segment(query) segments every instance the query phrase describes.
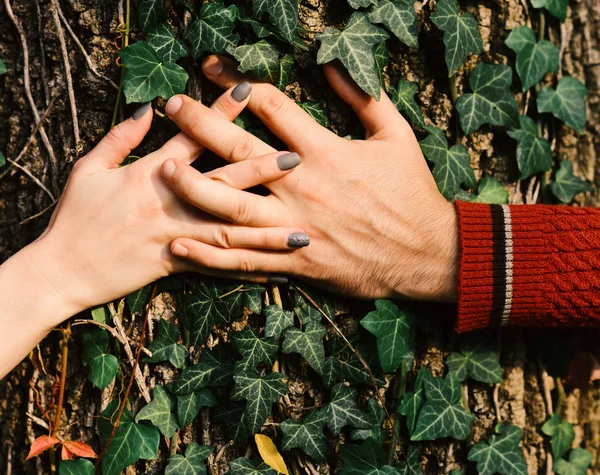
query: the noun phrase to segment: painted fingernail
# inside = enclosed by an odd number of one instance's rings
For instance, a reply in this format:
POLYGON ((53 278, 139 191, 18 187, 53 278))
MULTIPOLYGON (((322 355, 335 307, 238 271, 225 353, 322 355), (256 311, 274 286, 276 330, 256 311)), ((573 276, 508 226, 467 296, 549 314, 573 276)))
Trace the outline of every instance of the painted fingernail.
POLYGON ((286 276, 278 275, 270 275, 267 279, 269 283, 276 285, 287 285, 289 280, 286 276))
POLYGON ((172 247, 172 253, 177 256, 183 257, 187 256, 189 252, 187 248, 180 244, 176 244, 176 245, 172 247))
POLYGON ((236 86, 232 91, 231 95, 234 100, 239 103, 244 101, 249 95, 251 91, 252 87, 250 83, 245 81, 236 86))
POLYGON ((217 76, 223 71, 224 67, 223 61, 219 58, 215 56, 216 57, 212 57, 205 62, 203 69, 205 73, 210 76, 217 76))
POLYGON ((288 240, 287 242, 289 247, 294 248, 299 248, 308 246, 310 243, 310 238, 306 233, 302 232, 294 232, 288 236, 288 240))
POLYGON ((168 115, 172 115, 176 114, 181 107, 183 103, 183 102, 182 98, 178 96, 173 97, 168 100, 165 110, 167 114, 168 115))
POLYGON ((143 117, 151 107, 151 102, 147 102, 134 111, 131 117, 132 117, 133 120, 137 120, 143 117))
POLYGON ((300 156, 296 153, 292 152, 291 153, 287 153, 278 157, 277 162, 280 170, 284 171, 289 170, 299 165, 301 162, 300 156))
POLYGON ((175 160, 167 160, 163 165, 161 169, 161 172, 164 178, 169 179, 171 179, 174 174, 176 169, 176 165, 174 161, 175 160))

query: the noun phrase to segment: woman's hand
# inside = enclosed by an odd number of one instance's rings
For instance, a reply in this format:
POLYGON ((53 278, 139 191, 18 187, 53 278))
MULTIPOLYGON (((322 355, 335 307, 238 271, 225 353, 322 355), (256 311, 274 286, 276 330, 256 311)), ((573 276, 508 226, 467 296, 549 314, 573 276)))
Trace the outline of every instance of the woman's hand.
MULTIPOLYGON (((367 133, 367 140, 344 140, 319 125, 291 100, 271 85, 255 83, 248 107, 302 159, 303 166, 294 173, 267 184, 272 194, 259 205, 250 197, 237 201, 230 211, 230 216, 247 226, 288 226, 295 223, 307 232, 311 240, 310 246, 295 253, 278 253, 266 251, 216 248, 213 244, 184 233, 170 245, 172 252, 196 263, 200 270, 282 274, 293 275, 346 294, 374 298, 399 296, 446 301, 455 299, 458 250, 457 221, 453 205, 447 202, 438 191, 412 130, 383 92, 378 103, 365 94, 338 68, 326 64, 324 73, 335 90, 357 113, 367 133)), ((167 114, 188 136, 231 162, 242 163, 260 155, 274 152, 271 147, 249 133, 219 117, 211 110, 185 96, 174 96, 167 105, 167 114)), ((207 179, 184 163, 167 162, 162 169, 163 176, 177 194, 195 206, 213 213, 210 197, 202 189, 207 179)), ((231 60, 211 56, 203 65, 205 75, 223 88, 244 79, 231 60)))

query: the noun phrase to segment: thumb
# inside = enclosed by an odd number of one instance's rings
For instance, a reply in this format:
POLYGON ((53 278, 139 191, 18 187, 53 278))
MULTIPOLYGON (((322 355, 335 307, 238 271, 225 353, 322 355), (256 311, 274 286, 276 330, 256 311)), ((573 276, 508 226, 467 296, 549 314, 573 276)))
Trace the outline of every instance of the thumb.
POLYGON ((130 118, 112 128, 108 133, 92 151, 79 161, 83 163, 79 166, 91 171, 96 171, 118 167, 131 152, 135 148, 139 145, 149 130, 151 125, 153 114, 150 101, 137 109, 130 118))

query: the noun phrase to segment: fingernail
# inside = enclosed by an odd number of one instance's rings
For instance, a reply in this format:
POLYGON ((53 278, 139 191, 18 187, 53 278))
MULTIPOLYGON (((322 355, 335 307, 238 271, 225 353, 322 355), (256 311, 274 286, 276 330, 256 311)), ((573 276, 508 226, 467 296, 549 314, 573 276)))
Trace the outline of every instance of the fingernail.
POLYGON ((287 243, 289 247, 294 248, 299 248, 308 246, 310 243, 310 238, 306 233, 302 232, 296 232, 289 235, 287 243))
POLYGON ((178 96, 173 97, 168 100, 165 110, 167 114, 168 115, 172 115, 176 114, 181 107, 183 103, 183 102, 182 98, 178 96))
POLYGON ((288 283, 288 279, 286 276, 276 275, 272 275, 267 278, 269 283, 276 285, 287 285, 288 283))
POLYGON ((189 252, 187 248, 180 244, 176 244, 172 249, 172 253, 177 256, 183 257, 187 256, 189 252))
POLYGON ((205 62, 203 69, 206 75, 213 76, 217 76, 223 71, 224 65, 220 58, 216 57, 211 58, 205 62))
POLYGON ((167 160, 163 165, 161 169, 161 170, 163 177, 167 179, 171 179, 176 169, 176 165, 174 161, 175 160, 167 160))
POLYGON ((234 100, 239 103, 244 101, 249 95, 251 91, 252 87, 250 83, 245 81, 236 86, 232 91, 231 95, 234 100))
POLYGON ((151 102, 147 102, 134 111, 131 117, 132 117, 133 120, 137 120, 143 117, 151 107, 151 102))
POLYGON ((300 156, 297 153, 291 152, 280 156, 276 159, 280 170, 284 171, 289 170, 299 165, 301 162, 300 156))

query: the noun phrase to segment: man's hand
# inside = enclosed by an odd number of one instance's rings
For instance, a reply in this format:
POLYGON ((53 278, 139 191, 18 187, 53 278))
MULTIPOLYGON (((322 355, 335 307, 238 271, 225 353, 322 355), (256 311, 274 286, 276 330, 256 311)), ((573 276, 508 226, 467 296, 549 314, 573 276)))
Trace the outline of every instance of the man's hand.
MULTIPOLYGON (((289 148, 300 156, 303 164, 292 174, 267 183, 272 195, 258 202, 254 199, 232 200, 230 212, 236 222, 255 227, 296 225, 310 235, 310 246, 291 253, 238 249, 222 249, 187 235, 171 242, 172 253, 196 263, 200 270, 280 274, 291 275, 348 295, 375 298, 401 296, 410 298, 449 301, 456 299, 456 280, 458 253, 457 221, 454 206, 440 195, 412 130, 383 92, 379 103, 365 94, 335 66, 325 65, 325 74, 332 87, 352 107, 363 123, 367 136, 367 140, 345 140, 319 125, 295 103, 271 85, 255 83, 248 106, 289 148)), ((185 134, 229 161, 243 163, 253 157, 273 153, 274 149, 249 133, 221 118, 203 105, 184 96, 174 96, 167 105, 167 114, 185 134)), ((162 169, 164 177, 178 195, 197 207, 212 212, 213 197, 203 189, 206 178, 184 163, 168 162, 162 169)), ((226 88, 245 79, 231 60, 211 56, 203 64, 204 74, 220 86, 226 88)))

